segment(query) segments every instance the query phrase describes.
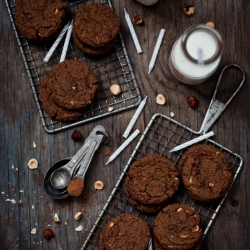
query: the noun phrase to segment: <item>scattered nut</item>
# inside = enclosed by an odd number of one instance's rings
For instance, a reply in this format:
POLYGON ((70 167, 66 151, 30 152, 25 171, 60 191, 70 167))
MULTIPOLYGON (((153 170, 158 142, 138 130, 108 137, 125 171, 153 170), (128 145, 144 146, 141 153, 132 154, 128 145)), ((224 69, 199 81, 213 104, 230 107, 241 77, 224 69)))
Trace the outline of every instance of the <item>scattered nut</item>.
POLYGON ((209 186, 210 187, 214 187, 215 186, 213 182, 212 184, 210 181, 209 186))
POLYGON ((138 25, 141 24, 142 24, 143 21, 141 16, 138 14, 136 14, 133 18, 134 23, 138 25))
POLYGON ((13 199, 12 199, 9 201, 13 204, 16 204, 16 201, 13 199))
POLYGON ((59 13, 58 12, 58 9, 56 7, 55 14, 59 13))
POLYGON ((193 177, 191 176, 189 180, 189 183, 192 183, 193 177))
POLYGON ((180 234, 179 236, 182 238, 187 238, 188 236, 189 235, 180 234))
POLYGON ((8 202, 12 201, 9 199, 4 200, 7 202, 8 202))
POLYGON ((83 230, 83 226, 81 225, 80 225, 74 230, 79 232, 83 230))
POLYGON ((99 181, 96 181, 94 184, 94 188, 98 190, 102 190, 104 186, 103 182, 99 181))
POLYGON ((157 104, 164 105, 166 103, 166 99, 165 98, 162 94, 158 94, 156 97, 156 100, 157 104))
POLYGON ((177 212, 179 212, 183 209, 181 207, 177 209, 177 212))
POLYGON ((38 161, 34 158, 33 158, 29 160, 28 164, 27 164, 30 169, 36 169, 38 166, 38 161))
POLYGON ((36 234, 36 228, 34 228, 31 230, 31 234, 36 234))
POLYGON ((199 230, 199 226, 197 225, 196 227, 192 229, 192 232, 197 232, 199 230))
POLYGON ((58 223, 61 221, 57 213, 55 213, 54 216, 54 221, 58 223))
POLYGON ((50 229, 45 229, 43 232, 44 239, 45 237, 47 240, 51 240, 54 236, 54 231, 50 229))
POLYGON ((109 107, 108 110, 108 112, 111 112, 115 109, 113 107, 109 107))
POLYGON ((215 26, 213 22, 207 22, 206 25, 212 28, 215 28, 215 26))
POLYGON ((174 113, 172 112, 170 112, 170 117, 174 117, 174 113))
POLYGON ((18 206, 22 206, 23 205, 21 199, 18 203, 18 206))
POLYGON ((71 136, 71 138, 75 141, 80 141, 82 139, 82 135, 79 130, 75 129, 77 130, 74 130, 71 136))
POLYGON ((195 10, 194 6, 185 6, 183 10, 186 15, 190 15, 189 16, 194 14, 195 10))
POLYGON ((82 217, 82 213, 80 211, 78 212, 74 215, 74 219, 76 220, 80 220, 82 217))
POLYGON ((114 95, 119 95, 121 93, 121 89, 120 85, 116 84, 113 84, 110 88, 111 93, 114 95))
POLYGON ((216 151, 216 155, 220 154, 220 152, 218 151, 216 151))
POLYGON ((188 98, 188 103, 190 107, 190 108, 194 109, 198 107, 198 100, 195 98, 197 97, 191 96, 188 98))
POLYGON ((114 225, 114 223, 112 222, 110 222, 109 227, 113 227, 114 225))

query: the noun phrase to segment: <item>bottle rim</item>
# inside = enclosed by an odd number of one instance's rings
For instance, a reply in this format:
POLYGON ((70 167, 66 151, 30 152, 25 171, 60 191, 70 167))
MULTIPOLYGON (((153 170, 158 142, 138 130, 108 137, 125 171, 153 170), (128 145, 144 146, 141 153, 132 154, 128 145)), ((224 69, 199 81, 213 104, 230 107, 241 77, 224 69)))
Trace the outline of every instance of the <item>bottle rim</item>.
POLYGON ((181 43, 184 53, 185 54, 187 58, 189 58, 192 62, 197 63, 198 60, 190 55, 187 50, 187 42, 189 37, 194 31, 201 30, 206 32, 213 36, 217 44, 216 49, 216 50, 213 56, 208 59, 203 61, 203 64, 208 64, 214 61, 221 55, 223 47, 222 40, 222 38, 218 31, 217 31, 213 28, 210 27, 206 25, 200 24, 201 25, 196 25, 191 27, 186 30, 182 36, 181 43))

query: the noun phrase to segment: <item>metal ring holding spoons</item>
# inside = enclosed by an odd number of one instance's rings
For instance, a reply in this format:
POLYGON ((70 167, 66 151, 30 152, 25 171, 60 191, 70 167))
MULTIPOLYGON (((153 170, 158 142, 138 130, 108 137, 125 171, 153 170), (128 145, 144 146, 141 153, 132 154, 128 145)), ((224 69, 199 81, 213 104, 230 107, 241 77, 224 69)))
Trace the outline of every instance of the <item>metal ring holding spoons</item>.
POLYGON ((85 173, 90 163, 95 151, 96 151, 103 139, 105 132, 105 130, 103 126, 97 125, 93 130, 87 138, 84 144, 76 154, 68 163, 61 167, 55 170, 51 175, 49 179, 52 186, 56 189, 62 189, 66 188, 72 178, 73 173, 75 172, 75 168, 77 167, 79 173, 79 170, 81 174, 85 173))

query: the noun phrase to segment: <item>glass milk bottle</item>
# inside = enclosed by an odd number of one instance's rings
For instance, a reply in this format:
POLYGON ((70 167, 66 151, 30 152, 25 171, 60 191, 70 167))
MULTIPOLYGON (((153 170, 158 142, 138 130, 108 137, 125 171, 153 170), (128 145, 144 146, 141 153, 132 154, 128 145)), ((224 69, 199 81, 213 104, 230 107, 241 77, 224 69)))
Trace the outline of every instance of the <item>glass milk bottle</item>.
POLYGON ((206 25, 199 25, 193 26, 186 30, 183 34, 175 43, 172 49, 171 54, 169 60, 169 66, 172 73, 179 81, 188 84, 192 85, 199 84, 207 80, 215 71, 219 65, 221 57, 222 51, 222 39, 220 34, 214 29, 206 25))

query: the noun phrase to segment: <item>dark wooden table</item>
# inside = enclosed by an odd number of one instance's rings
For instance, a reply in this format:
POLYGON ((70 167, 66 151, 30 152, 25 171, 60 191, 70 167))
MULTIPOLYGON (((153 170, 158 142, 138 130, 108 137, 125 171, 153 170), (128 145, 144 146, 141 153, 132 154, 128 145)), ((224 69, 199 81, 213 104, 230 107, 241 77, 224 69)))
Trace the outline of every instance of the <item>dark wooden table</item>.
MULTIPOLYGON (((104 165, 108 158, 104 152, 118 148, 125 140, 122 135, 136 109, 133 109, 76 127, 86 138, 95 125, 100 124, 104 126, 111 139, 110 145, 100 147, 87 174, 84 198, 69 198, 57 201, 49 197, 43 189, 43 178, 50 165, 65 157, 74 155, 83 143, 70 139, 74 128, 50 135, 42 128, 40 118, 17 42, 4 1, 0 1, 0 82, 1 86, 0 97, 0 166, 1 170, 0 185, 0 227, 1 249, 80 249, 127 162, 139 139, 139 136, 124 150, 120 156, 107 166, 104 165), (50 227, 55 233, 54 240, 48 241, 43 238, 43 231, 50 227), (37 170, 31 170, 26 166, 30 158, 36 158, 40 164, 37 170), (99 192, 94 189, 93 184, 96 180, 100 180, 105 184, 105 188, 99 192), (75 221, 73 217, 78 210, 84 214, 80 221, 75 221), (53 220, 56 212, 62 221, 57 225, 53 220), (74 228, 83 224, 83 232, 76 232, 74 228), (6 199, 14 199, 17 203, 6 202, 6 199), (36 228, 36 235, 31 234, 31 228, 36 228), (17 205, 20 200, 23 206, 17 205), (35 141, 36 147, 32 146, 35 141)), ((213 0, 207 1, 161 0, 155 5, 147 8, 134 0, 121 1, 112 0, 115 11, 122 21, 121 31, 142 97, 148 96, 147 105, 134 127, 143 132, 151 117, 158 112, 169 116, 170 112, 174 112, 174 119, 196 130, 200 128, 213 93, 220 70, 227 64, 236 63, 243 67, 247 75, 250 71, 249 63, 250 51, 250 29, 249 20, 250 2, 246 0, 233 1, 229 0, 213 0), (194 86, 184 85, 172 77, 168 64, 168 58, 174 42, 190 25, 212 21, 224 39, 224 49, 220 67, 207 82, 194 86), (124 17, 124 7, 130 15, 140 14, 144 21, 143 26, 134 26, 144 53, 137 54, 124 17), (167 30, 154 68, 151 74, 147 75, 148 65, 161 27, 167 30), (193 94, 199 101, 199 108, 195 110, 189 108, 186 98, 193 94), (183 6, 191 4, 195 5, 195 14, 190 17, 183 14, 183 6), (156 105, 156 96, 160 92, 168 100, 164 106, 156 105)), ((250 250, 250 187, 249 152, 250 130, 250 91, 248 78, 240 92, 211 128, 215 134, 213 139, 241 156, 244 160, 243 169, 233 186, 203 243, 202 249, 227 250, 250 250)), ((240 82, 240 75, 232 69, 224 79, 220 94, 221 102, 233 93, 233 84, 240 82)))

